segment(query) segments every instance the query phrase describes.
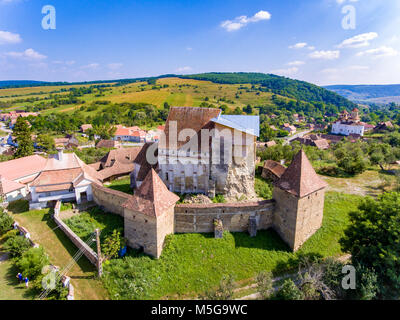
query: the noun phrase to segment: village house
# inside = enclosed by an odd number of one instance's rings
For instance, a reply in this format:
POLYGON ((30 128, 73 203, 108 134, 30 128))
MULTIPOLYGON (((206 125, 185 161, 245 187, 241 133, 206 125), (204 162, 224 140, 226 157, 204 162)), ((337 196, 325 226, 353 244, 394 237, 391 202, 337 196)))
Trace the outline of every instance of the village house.
POLYGON ((135 168, 134 162, 140 151, 141 151, 142 147, 131 147, 129 148, 120 148, 109 151, 99 162, 89 165, 94 169, 98 171, 99 176, 103 181, 112 180, 122 176, 129 175, 135 168))
POLYGON ((27 117, 31 116, 35 117, 39 115, 38 114, 34 112, 16 111, 12 111, 8 113, 1 113, 0 116, 0 121, 9 121, 7 120, 13 121, 17 121, 15 120, 19 117, 27 117))
POLYGON ((359 111, 357 108, 354 108, 351 114, 350 114, 345 110, 342 112, 338 120, 332 124, 332 128, 331 133, 334 134, 348 136, 351 134, 357 134, 363 137, 365 129, 364 125, 360 122, 359 111))
POLYGON ((374 131, 379 133, 380 132, 390 130, 394 128, 393 124, 391 123, 393 122, 388 121, 386 122, 382 122, 377 125, 374 129, 374 131))
POLYGON ((134 142, 140 143, 141 142, 145 142, 146 135, 145 131, 136 126, 127 128, 119 125, 120 126, 116 126, 117 128, 113 138, 113 140, 119 141, 134 142))
POLYGON ((325 150, 329 148, 330 146, 328 140, 324 139, 321 135, 317 134, 311 134, 302 137, 296 138, 295 141, 299 141, 302 145, 312 146, 316 147, 321 150, 325 150))
POLYGON ((273 182, 277 182, 282 176, 286 169, 284 166, 277 162, 272 160, 266 160, 263 166, 261 171, 261 175, 264 179, 269 180, 273 182))
POLYGON ((282 129, 286 131, 291 135, 296 133, 297 129, 295 126, 288 124, 290 123, 285 123, 284 125, 283 123, 282 129))
POLYGON ((88 130, 91 129, 93 129, 93 128, 92 124, 84 124, 82 125, 81 125, 80 130, 83 134, 84 133, 88 130))
POLYGON ((74 153, 64 153, 62 149, 58 149, 58 154, 50 156, 46 161, 44 168, 29 186, 31 197, 30 208, 42 208, 47 206, 48 202, 60 200, 69 201, 75 201, 79 204, 83 199, 89 201, 93 200, 92 193, 92 183, 101 184, 101 178, 97 171, 87 165, 74 153))
POLYGON ((119 141, 111 140, 100 140, 96 145, 95 147, 98 148, 111 148, 109 149, 115 148, 119 148, 121 147, 121 143, 119 141))
POLYGON ((56 148, 63 148, 68 149, 77 148, 79 147, 79 143, 78 139, 73 136, 67 135, 66 137, 60 138, 55 138, 54 141, 56 148))
POLYGON ((38 155, 34 155, 0 163, 0 176, 2 188, 2 193, 3 201, 9 202, 25 198, 29 192, 28 186, 40 173, 43 169, 46 163, 46 159, 38 155))

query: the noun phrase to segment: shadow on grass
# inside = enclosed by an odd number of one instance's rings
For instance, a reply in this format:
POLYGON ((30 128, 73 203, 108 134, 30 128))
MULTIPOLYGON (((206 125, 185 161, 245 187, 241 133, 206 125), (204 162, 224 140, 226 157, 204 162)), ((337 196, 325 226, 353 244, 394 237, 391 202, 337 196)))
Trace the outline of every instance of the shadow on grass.
MULTIPOLYGON (((78 249, 64 233, 63 231, 59 229, 52 230, 57 238, 65 249, 71 255, 70 260, 78 251, 78 249)), ((96 271, 95 266, 91 264, 87 258, 83 255, 77 262, 77 264, 83 272, 92 272, 96 271)), ((50 212, 44 215, 42 221, 46 222, 49 228, 53 229, 57 227, 56 223, 54 221, 51 216, 53 211, 51 209, 50 212)), ((59 266, 62 268, 65 266, 59 266)))
POLYGON ((6 275, 7 285, 9 286, 13 286, 15 290, 23 290, 25 291, 21 294, 24 299, 28 299, 32 300, 36 298, 38 296, 39 292, 31 287, 27 288, 26 288, 24 282, 20 283, 16 276, 17 276, 18 272, 18 270, 14 263, 14 261, 7 270, 6 275))

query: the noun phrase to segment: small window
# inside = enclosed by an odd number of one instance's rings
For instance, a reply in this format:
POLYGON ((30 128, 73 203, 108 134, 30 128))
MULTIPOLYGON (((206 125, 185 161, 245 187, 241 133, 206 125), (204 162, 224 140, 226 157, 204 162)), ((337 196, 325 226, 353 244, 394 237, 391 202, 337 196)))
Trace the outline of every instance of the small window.
POLYGON ((166 176, 166 181, 169 181, 169 176, 167 171, 166 176))

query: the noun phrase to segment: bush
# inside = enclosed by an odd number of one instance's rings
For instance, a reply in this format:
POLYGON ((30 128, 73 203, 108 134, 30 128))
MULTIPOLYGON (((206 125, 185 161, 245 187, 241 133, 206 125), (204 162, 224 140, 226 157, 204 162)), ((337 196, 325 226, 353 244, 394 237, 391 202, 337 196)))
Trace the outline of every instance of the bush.
POLYGON ((110 259, 118 257, 118 254, 121 249, 125 246, 125 242, 123 238, 121 238, 121 234, 118 230, 114 230, 112 234, 105 239, 102 250, 106 259, 110 259))
POLYGON ((0 235, 1 235, 12 229, 12 226, 14 222, 12 218, 6 213, 4 212, 0 212, 0 235))
POLYGON ((338 299, 346 297, 346 293, 342 287, 342 283, 343 275, 342 271, 344 264, 338 261, 333 258, 329 258, 324 261, 323 266, 324 270, 323 281, 335 294, 338 299))
POLYGON ((21 213, 29 211, 29 202, 26 200, 21 199, 12 202, 9 204, 7 209, 12 212, 15 213, 21 213))
POLYGON ((16 265, 22 274, 29 279, 34 280, 42 274, 43 267, 49 264, 49 259, 42 247, 37 248, 32 248, 22 254, 21 258, 16 262, 16 265))
POLYGON ((31 246, 29 240, 27 239, 23 236, 18 235, 14 235, 10 237, 9 237, 7 241, 5 242, 3 248, 4 246, 5 251, 9 252, 12 258, 13 257, 19 257, 23 255, 31 246))
POLYGON ((226 200, 223 195, 216 195, 212 200, 213 203, 226 203, 226 200))
POLYGON ((231 300, 233 297, 235 285, 234 286, 234 281, 233 276, 224 276, 221 281, 217 289, 214 290, 210 290, 206 292, 205 296, 201 297, 205 300, 231 300))
POLYGON ((301 300, 303 299, 303 295, 301 291, 300 290, 291 279, 286 279, 283 284, 282 286, 277 293, 276 298, 280 300, 301 300))
POLYGON ((270 295, 273 288, 273 286, 272 273, 263 271, 258 274, 256 278, 258 291, 260 294, 263 300, 264 300, 268 299, 270 295))
POLYGON ((375 298, 377 294, 379 289, 378 282, 378 277, 375 271, 360 265, 356 267, 357 271, 358 281, 356 289, 357 295, 358 300, 371 300, 375 298))

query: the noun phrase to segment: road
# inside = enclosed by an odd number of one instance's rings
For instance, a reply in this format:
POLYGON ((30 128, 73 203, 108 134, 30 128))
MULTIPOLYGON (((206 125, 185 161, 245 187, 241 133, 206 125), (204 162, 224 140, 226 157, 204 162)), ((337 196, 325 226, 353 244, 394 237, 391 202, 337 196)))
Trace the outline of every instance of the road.
POLYGON ((289 137, 285 137, 284 139, 285 139, 284 145, 290 144, 290 142, 298 138, 300 138, 310 133, 311 132, 313 131, 311 130, 305 130, 307 131, 300 132, 294 135, 289 137))

